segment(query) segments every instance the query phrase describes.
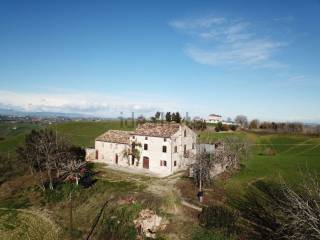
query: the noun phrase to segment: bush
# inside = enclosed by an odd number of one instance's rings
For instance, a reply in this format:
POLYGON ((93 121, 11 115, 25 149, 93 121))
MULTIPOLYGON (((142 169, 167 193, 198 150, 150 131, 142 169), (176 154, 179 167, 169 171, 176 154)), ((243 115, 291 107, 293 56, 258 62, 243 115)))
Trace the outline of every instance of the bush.
POLYGON ((220 122, 218 122, 215 128, 215 131, 218 132, 223 131, 223 124, 220 122))
POLYGON ((216 206, 212 205, 214 206, 205 207, 202 212, 199 216, 200 225, 208 229, 215 229, 222 230, 225 234, 229 235, 234 233, 236 229, 236 223, 238 218, 238 214, 234 211, 227 207, 223 206, 216 206))
POLYGON ((230 125, 230 129, 233 131, 236 131, 238 127, 237 125, 230 125))
POLYGON ((278 239, 313 240, 320 239, 320 222, 319 218, 320 212, 319 177, 311 175, 309 180, 299 186, 299 191, 294 190, 283 183, 279 184, 269 182, 259 181, 252 184, 246 192, 244 196, 232 199, 231 204, 238 209, 245 224, 250 239, 262 240, 267 239, 274 240, 278 239))
POLYGON ((215 232, 205 229, 202 228, 196 231, 192 234, 192 240, 231 240, 236 239, 231 236, 224 236, 223 234, 215 232))
POLYGON ((137 231, 134 225, 133 221, 138 215, 141 209, 141 204, 131 204, 129 205, 115 206, 107 211, 106 216, 103 220, 104 228, 102 235, 102 239, 118 239, 135 240, 137 236, 137 231))

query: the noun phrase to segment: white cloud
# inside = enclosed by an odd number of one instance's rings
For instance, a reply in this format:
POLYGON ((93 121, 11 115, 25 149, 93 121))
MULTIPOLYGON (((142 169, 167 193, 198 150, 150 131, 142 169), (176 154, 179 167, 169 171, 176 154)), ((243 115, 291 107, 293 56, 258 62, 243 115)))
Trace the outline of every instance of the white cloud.
POLYGON ((202 64, 217 66, 241 66, 264 67, 282 67, 286 65, 279 62, 274 59, 274 53, 287 44, 270 38, 261 37, 253 30, 252 23, 242 20, 229 20, 225 18, 217 18, 209 17, 206 22, 205 18, 186 20, 177 20, 170 23, 171 26, 185 33, 190 34, 200 40, 198 43, 189 44, 185 49, 186 54, 195 61, 202 64), (214 21, 214 19, 222 19, 219 21, 214 21))
POLYGON ((121 95, 105 95, 92 93, 82 92, 47 93, 43 94, 35 93, 22 93, 10 91, 4 91, 0 90, 0 108, 4 108, 21 111, 44 112, 78 113, 99 116, 112 117, 119 116, 120 112, 128 115, 132 112, 136 112, 138 114, 143 114, 147 116, 153 115, 155 111, 173 111, 182 110, 182 107, 175 101, 161 99, 160 97, 136 93, 128 93, 121 95))
POLYGON ((225 20, 224 18, 214 17, 207 17, 205 18, 201 18, 189 20, 175 20, 170 22, 169 24, 173 27, 177 28, 178 29, 182 29, 205 28, 209 28, 215 25, 217 25, 221 24, 225 22, 225 20))

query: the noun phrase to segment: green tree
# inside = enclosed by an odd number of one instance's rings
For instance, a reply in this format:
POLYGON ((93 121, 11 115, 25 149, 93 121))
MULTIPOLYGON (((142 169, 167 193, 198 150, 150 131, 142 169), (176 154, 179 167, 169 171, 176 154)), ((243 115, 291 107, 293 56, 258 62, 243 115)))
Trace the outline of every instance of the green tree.
POLYGON ((155 115, 155 119, 158 120, 160 119, 161 114, 158 110, 155 115))
POLYGON ((166 114, 166 120, 167 122, 171 122, 172 119, 171 114, 172 113, 168 112, 166 114))
POLYGON ((176 112, 175 116, 175 120, 173 120, 177 123, 180 123, 181 121, 181 117, 179 112, 176 112))

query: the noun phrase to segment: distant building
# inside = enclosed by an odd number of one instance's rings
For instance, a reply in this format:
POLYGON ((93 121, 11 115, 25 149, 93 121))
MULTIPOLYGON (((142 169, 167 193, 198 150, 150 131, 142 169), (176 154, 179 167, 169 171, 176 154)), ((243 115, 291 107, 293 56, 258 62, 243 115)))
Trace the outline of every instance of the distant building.
POLYGON ((222 122, 222 116, 220 115, 215 114, 211 114, 207 117, 209 118, 205 121, 208 123, 215 123, 222 122))
POLYGON ((195 155, 196 151, 196 141, 197 135, 188 126, 181 124, 172 124, 165 123, 161 124, 153 123, 147 123, 139 125, 135 131, 128 131, 110 130, 95 139, 95 148, 87 152, 87 159, 105 163, 112 165, 117 165, 125 167, 129 167, 135 169, 145 169, 151 172, 164 176, 166 176, 181 170, 187 169, 190 165, 191 157, 195 155))

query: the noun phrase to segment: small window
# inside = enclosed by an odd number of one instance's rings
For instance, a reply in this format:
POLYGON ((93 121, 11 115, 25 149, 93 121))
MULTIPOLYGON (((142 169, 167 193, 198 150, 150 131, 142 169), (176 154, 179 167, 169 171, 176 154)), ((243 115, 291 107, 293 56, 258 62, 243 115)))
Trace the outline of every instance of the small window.
POLYGON ((174 161, 174 166, 178 165, 177 164, 177 161, 174 161))
POLYGON ((145 140, 148 140, 148 137, 145 137, 145 140))
POLYGON ((168 141, 166 140, 168 139, 164 138, 164 142, 168 141))
POLYGON ((184 154, 186 154, 187 150, 187 145, 184 145, 184 154))
POLYGON ((187 133, 185 129, 184 131, 184 137, 188 136, 187 135, 187 133))
POLYGON ((165 153, 167 152, 167 146, 163 146, 162 148, 162 152, 165 153))
POLYGON ((135 139, 135 136, 132 136, 133 139, 135 139))
POLYGON ((167 161, 163 161, 163 166, 167 167, 165 166, 167 166, 167 161))
POLYGON ((177 146, 174 147, 174 152, 177 153, 177 146))
POLYGON ((195 149, 195 145, 196 144, 192 143, 192 149, 195 149))
POLYGON ((144 144, 144 150, 148 150, 148 144, 144 144))

